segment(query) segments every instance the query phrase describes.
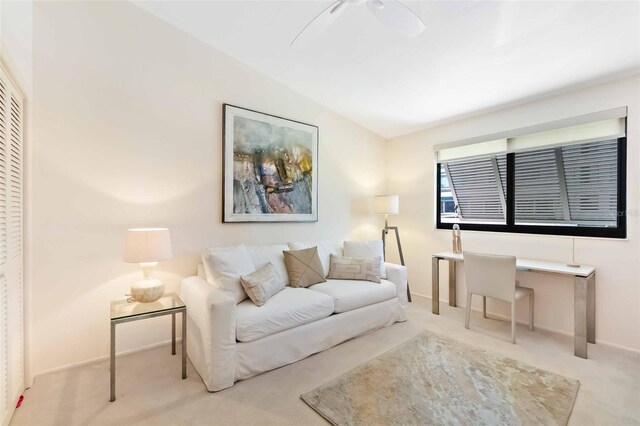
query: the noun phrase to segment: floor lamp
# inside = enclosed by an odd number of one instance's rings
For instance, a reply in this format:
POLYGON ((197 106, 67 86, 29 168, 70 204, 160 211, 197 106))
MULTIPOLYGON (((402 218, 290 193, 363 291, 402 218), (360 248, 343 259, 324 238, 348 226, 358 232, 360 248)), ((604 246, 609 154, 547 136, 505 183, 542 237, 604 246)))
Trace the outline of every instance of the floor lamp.
MULTIPOLYGON (((399 212, 399 196, 395 195, 383 195, 381 196, 376 196, 374 200, 374 205, 375 213, 385 215, 385 226, 382 232, 383 252, 386 260, 386 237, 390 230, 395 231, 397 246, 398 248, 401 265, 405 265, 403 253, 399 234, 399 230, 397 226, 388 226, 388 216, 398 214, 399 212)), ((412 301, 408 281, 407 284, 407 297, 409 302, 412 301)))

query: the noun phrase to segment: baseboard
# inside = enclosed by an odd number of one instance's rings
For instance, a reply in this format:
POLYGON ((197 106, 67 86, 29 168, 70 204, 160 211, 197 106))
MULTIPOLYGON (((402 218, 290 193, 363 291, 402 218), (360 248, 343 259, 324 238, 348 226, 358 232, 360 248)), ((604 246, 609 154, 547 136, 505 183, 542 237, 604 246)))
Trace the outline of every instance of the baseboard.
POLYGON ((426 295, 421 293, 413 292, 411 292, 412 297, 413 296, 416 296, 422 298, 431 300, 432 299, 431 296, 426 295))
MULTIPOLYGON (((98 363, 110 360, 109 354, 104 356, 98 357, 74 363, 68 364, 63 366, 50 369, 39 372, 34 375, 34 379, 40 376, 60 372, 79 367, 98 363)), ((164 346, 167 346, 171 344, 171 340, 164 341, 136 348, 123 351, 116 353, 116 358, 136 353, 153 349, 164 346)), ((176 343, 181 342, 181 337, 176 337, 176 343)))
POLYGON ((0 424, 3 426, 9 426, 17 408, 16 406, 19 399, 22 394, 23 394, 24 390, 22 391, 18 391, 8 402, 7 411, 4 418, 0 424))
MULTIPOLYGON (((625 346, 599 339, 596 339, 596 343, 634 353, 640 353, 640 349, 637 349, 625 346)), ((535 325, 535 328, 541 330, 565 336, 573 337, 573 334, 565 331, 547 327, 543 327, 535 325)), ((510 317, 489 311, 486 312, 492 316, 492 317, 503 320, 510 321, 510 317)), ((411 292, 412 296, 416 296, 425 299, 432 300, 431 296, 419 293, 411 292)), ((440 298, 440 302, 448 305, 449 301, 440 298)), ((482 312, 481 309, 472 307, 472 311, 478 312, 482 312)), ((516 323, 527 325, 528 327, 528 322, 518 321, 516 323)), ((466 308, 466 306, 458 304, 457 306, 461 308, 466 308)))

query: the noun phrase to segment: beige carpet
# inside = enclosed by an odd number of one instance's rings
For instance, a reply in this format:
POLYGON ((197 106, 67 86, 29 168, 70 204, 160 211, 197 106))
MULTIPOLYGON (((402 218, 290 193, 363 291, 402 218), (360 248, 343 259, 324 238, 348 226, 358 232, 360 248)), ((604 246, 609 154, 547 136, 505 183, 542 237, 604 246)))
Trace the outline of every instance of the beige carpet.
POLYGON ((567 425, 580 382, 547 371, 428 332, 424 332, 413 339, 339 377, 331 382, 301 396, 304 401, 334 425, 408 425, 412 424, 447 425, 567 425))

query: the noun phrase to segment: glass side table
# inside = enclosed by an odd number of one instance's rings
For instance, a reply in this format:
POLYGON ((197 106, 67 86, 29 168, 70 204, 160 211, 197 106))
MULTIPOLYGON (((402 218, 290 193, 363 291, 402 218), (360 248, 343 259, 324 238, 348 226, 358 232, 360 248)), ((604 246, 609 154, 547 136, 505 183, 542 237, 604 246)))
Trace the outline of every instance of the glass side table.
POLYGON ((144 303, 132 302, 127 299, 116 300, 111 302, 111 309, 110 322, 111 326, 110 361, 110 402, 115 401, 115 385, 116 367, 115 363, 116 345, 116 325, 118 324, 166 315, 172 315, 172 355, 176 355, 176 313, 182 313, 182 379, 186 379, 186 347, 187 331, 186 306, 178 296, 174 293, 167 293, 157 301, 149 303, 144 303))

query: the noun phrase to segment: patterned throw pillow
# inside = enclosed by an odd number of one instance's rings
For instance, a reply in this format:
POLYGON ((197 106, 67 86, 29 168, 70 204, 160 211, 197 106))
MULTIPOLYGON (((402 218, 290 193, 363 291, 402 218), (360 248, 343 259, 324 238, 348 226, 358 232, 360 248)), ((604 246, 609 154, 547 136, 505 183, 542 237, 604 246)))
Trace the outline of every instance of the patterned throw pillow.
POLYGON ((305 287, 326 281, 324 271, 318 253, 317 247, 311 247, 306 249, 298 250, 283 251, 284 258, 291 286, 294 287, 305 287))
POLYGON ((246 276, 241 276, 240 280, 243 287, 250 299, 258 306, 262 306, 274 295, 285 288, 285 281, 280 277, 272 263, 268 262, 265 266, 246 276))
POLYGON ((365 280, 380 283, 380 271, 381 257, 379 256, 368 258, 344 257, 331 255, 330 264, 330 268, 328 278, 331 279, 358 280, 365 280))
POLYGON ((380 278, 386 278, 386 273, 384 261, 384 248, 382 240, 373 240, 369 241, 344 241, 344 256, 348 257, 369 258, 378 256, 381 258, 380 271, 380 278))

